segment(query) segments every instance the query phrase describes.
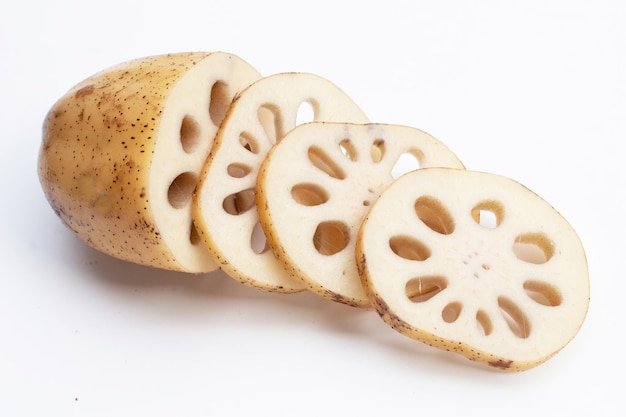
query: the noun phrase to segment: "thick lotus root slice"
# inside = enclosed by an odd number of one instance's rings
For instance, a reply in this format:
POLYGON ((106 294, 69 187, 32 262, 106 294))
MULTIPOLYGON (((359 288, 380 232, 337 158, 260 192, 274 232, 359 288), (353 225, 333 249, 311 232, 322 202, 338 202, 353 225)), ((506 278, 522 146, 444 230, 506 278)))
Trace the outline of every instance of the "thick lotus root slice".
POLYGON ((194 198, 194 218, 201 237, 224 271, 237 280, 254 287, 274 292, 291 293, 305 290, 303 284, 289 277, 269 249, 260 224, 255 204, 255 191, 258 169, 268 152, 283 135, 299 124, 304 110, 312 111, 311 119, 315 121, 337 121, 341 120, 363 123, 368 121, 361 109, 338 87, 324 78, 306 73, 282 73, 262 78, 243 91, 235 100, 216 138, 214 147, 202 173, 199 185, 194 198))
POLYGON ((576 233, 565 219, 547 202, 517 182, 498 175, 472 171, 432 168, 408 173, 385 190, 370 211, 361 227, 356 252, 363 284, 380 316, 398 332, 436 347, 458 353, 470 359, 505 371, 517 371, 531 368, 547 360, 563 348, 577 333, 585 318, 589 301, 589 276, 584 249, 576 233))
POLYGON ((289 274, 305 283, 309 289, 324 297, 353 306, 370 307, 370 302, 361 284, 354 256, 356 236, 363 219, 377 195, 403 171, 431 166, 463 168, 462 163, 445 145, 427 133, 412 127, 386 124, 310 123, 298 127, 285 136, 270 152, 260 170, 257 186, 257 206, 262 225, 272 249, 289 274))
POLYGON ((214 271, 219 267, 199 241, 191 215, 191 197, 218 128, 235 94, 260 77, 259 73, 247 63, 234 55, 221 52, 199 52, 154 56, 123 63, 95 75, 76 85, 53 106, 45 120, 39 163, 39 175, 47 199, 65 224, 81 239, 96 249, 123 260, 164 269, 198 273, 214 271))

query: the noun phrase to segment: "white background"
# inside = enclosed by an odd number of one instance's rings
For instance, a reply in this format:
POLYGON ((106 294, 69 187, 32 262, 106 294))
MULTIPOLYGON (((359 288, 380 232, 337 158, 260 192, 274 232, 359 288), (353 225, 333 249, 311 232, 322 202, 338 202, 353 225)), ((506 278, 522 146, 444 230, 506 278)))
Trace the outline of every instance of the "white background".
POLYGON ((387 1, 375 3, 328 1, 134 1, 78 2, 59 0, 48 2, 3 2, 0 8, 0 86, 1 194, 0 215, 0 415, 92 416, 225 415, 375 415, 476 413, 484 416, 569 415, 624 416, 625 412, 623 383, 626 277, 624 144, 626 127, 626 3, 619 0, 567 1, 387 1), (159 271, 120 262, 86 247, 64 228, 43 197, 35 170, 43 118, 53 102, 78 81, 113 64, 141 56, 194 50, 222 50, 241 56, 265 75, 287 71, 313 72, 332 80, 361 105, 372 121, 411 125, 427 131, 448 145, 470 169, 493 172, 516 179, 549 201, 575 227, 587 251, 592 293, 589 315, 576 338, 551 360, 529 371, 513 374, 495 372, 406 338, 387 327, 374 312, 354 309, 308 294, 276 295, 249 288, 219 273, 200 277, 159 271))

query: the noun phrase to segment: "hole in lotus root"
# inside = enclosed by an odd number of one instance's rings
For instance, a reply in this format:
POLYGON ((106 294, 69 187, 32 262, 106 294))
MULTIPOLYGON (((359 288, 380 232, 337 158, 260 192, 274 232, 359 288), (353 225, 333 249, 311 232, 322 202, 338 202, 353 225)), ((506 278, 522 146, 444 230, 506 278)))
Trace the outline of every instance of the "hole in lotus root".
POLYGON ((419 303, 424 302, 429 300, 442 291, 447 288, 447 280, 440 276, 425 276, 411 279, 405 284, 405 291, 406 295, 412 302, 419 303))
POLYGON ((169 186, 168 193, 168 200, 171 206, 175 208, 181 208, 186 206, 191 199, 196 185, 197 179, 196 175, 191 172, 185 172, 176 177, 169 186))
POLYGON ((200 141, 200 128, 198 123, 191 115, 186 115, 183 119, 181 123, 180 132, 180 139, 183 150, 187 153, 191 153, 195 151, 200 141))
POLYGON ((447 323, 452 323, 456 321, 459 317, 461 313, 462 309, 462 304, 459 302, 453 302, 446 305, 442 311, 442 319, 447 323))
POLYGON ((251 234, 251 240, 250 242, 252 251, 257 254, 261 254, 265 252, 269 249, 266 237, 262 228, 260 222, 257 222, 254 227, 251 234))
POLYGON ((211 120, 215 126, 219 127, 224 119, 232 100, 231 94, 229 92, 227 84, 222 81, 218 81, 213 84, 211 89, 209 107, 209 114, 211 120))
POLYGON ((316 117, 316 111, 317 105, 315 101, 311 100, 304 100, 299 106, 296 115, 296 125, 299 125, 305 123, 314 121, 316 117))
POLYGON ((256 140, 252 135, 247 132, 242 132, 239 137, 239 141, 242 147, 248 151, 254 154, 258 154, 259 150, 258 144, 256 140))
POLYGON ((493 326, 491 320, 485 311, 479 309, 476 314, 476 322, 478 326, 480 332, 486 336, 490 335, 493 330, 493 326))
POLYGON ((338 164, 321 148, 316 146, 313 146, 308 149, 308 157, 315 167, 319 169, 330 176, 337 179, 343 180, 346 176, 344 172, 338 164))
POLYGON ((300 183, 292 187, 291 194, 294 200, 298 203, 305 206, 316 206, 327 202, 329 198, 328 193, 323 188, 318 185, 310 183, 300 183))
POLYGON ((393 252, 400 257, 408 260, 423 261, 429 258, 431 254, 430 249, 420 241, 410 236, 402 235, 398 235, 390 238, 389 245, 393 252))
POLYGON ((513 251, 516 257, 522 261, 535 264, 543 264, 550 260, 554 253, 554 247, 552 241, 545 235, 541 233, 526 233, 518 236, 515 240, 513 246, 513 251))
POLYGON ((383 159, 385 152, 385 143, 383 139, 376 139, 373 143, 371 147, 370 152, 371 159, 374 163, 378 163, 379 162, 383 159))
POLYGON ((552 285, 546 282, 535 280, 529 280, 524 283, 523 287, 527 294, 533 301, 546 306, 559 306, 562 302, 562 298, 560 292, 552 285))
POLYGON ((392 178, 396 179, 408 172, 416 170, 420 168, 423 157, 421 151, 417 150, 413 150, 409 152, 402 153, 392 168, 391 174, 392 178))
POLYGON ((471 215, 475 222, 481 226, 490 229, 495 229, 500 225, 504 216, 504 209, 501 203, 493 200, 487 200, 479 203, 471 209, 471 215))
POLYGON ((200 235, 195 224, 192 220, 190 228, 190 240, 191 244, 195 246, 196 245, 200 243, 201 241, 200 235))
POLYGON ((342 154, 352 161, 356 161, 357 159, 357 151, 353 144, 351 140, 346 138, 341 141, 339 145, 342 154))
POLYGON ((313 237, 313 242, 316 249, 321 255, 333 255, 343 250, 348 245, 350 238, 350 231, 348 226, 344 223, 340 221, 327 221, 319 224, 317 227, 313 237))
POLYGON ((433 197, 427 196, 422 196, 415 201, 414 208, 419 219, 428 227, 435 232, 446 235, 453 233, 454 229, 454 222, 451 216, 447 210, 439 200, 433 197))
POLYGON ((498 297, 498 305, 503 316, 510 329, 514 335, 520 338, 527 338, 530 333, 530 324, 525 315, 517 305, 509 299, 505 297, 498 297))
POLYGON ((254 189, 246 189, 230 195, 226 197, 223 201, 223 209, 228 213, 232 215, 238 215, 243 213, 254 207, 255 203, 255 193, 254 189))
POLYGON ((227 167, 227 171, 230 176, 236 178, 242 178, 249 174, 252 170, 250 166, 244 164, 238 163, 232 163, 227 167))
POLYGON ((282 125, 282 117, 279 108, 272 104, 268 103, 259 107, 257 115, 259 121, 265 132, 270 143, 275 144, 283 136, 282 125))

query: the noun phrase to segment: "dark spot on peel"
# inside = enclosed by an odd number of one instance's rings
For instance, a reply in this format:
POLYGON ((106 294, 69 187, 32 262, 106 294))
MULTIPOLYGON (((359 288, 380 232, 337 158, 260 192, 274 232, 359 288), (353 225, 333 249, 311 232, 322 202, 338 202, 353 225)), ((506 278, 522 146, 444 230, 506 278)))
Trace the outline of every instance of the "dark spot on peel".
POLYGON ((372 304, 375 309, 383 320, 395 330, 402 334, 412 337, 411 335, 413 331, 412 327, 402 320, 399 316, 394 313, 386 302, 379 295, 375 295, 372 300, 372 304))
POLYGON ((380 296, 376 295, 374 298, 374 306, 380 315, 383 316, 387 315, 389 311, 389 307, 388 305, 380 296))
POLYGON ((498 360, 496 361, 490 361, 488 364, 491 366, 496 367, 502 369, 506 369, 510 368, 513 362, 514 361, 509 360, 509 361, 502 360, 498 360))
POLYGON ((94 92, 94 85, 90 84, 78 90, 75 94, 75 98, 81 98, 85 96, 90 95, 94 92))
POLYGON ((329 290, 325 290, 324 292, 325 296, 326 297, 336 302, 344 304, 353 307, 359 307, 361 306, 359 302, 350 298, 341 295, 329 290))

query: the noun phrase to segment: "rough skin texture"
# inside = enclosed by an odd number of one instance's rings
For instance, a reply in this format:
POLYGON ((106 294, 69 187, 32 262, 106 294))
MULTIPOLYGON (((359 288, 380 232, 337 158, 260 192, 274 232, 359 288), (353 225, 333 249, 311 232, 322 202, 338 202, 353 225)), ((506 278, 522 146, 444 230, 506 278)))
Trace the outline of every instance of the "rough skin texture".
POLYGON ((67 227, 90 246, 117 258, 139 264, 189 272, 208 272, 218 268, 210 261, 202 270, 191 270, 188 266, 182 265, 162 238, 162 232, 155 223, 155 213, 148 187, 159 127, 170 90, 181 77, 199 62, 210 56, 211 52, 193 52, 147 57, 123 63, 94 75, 76 85, 54 104, 45 118, 38 167, 39 178, 45 195, 53 209, 67 227))

